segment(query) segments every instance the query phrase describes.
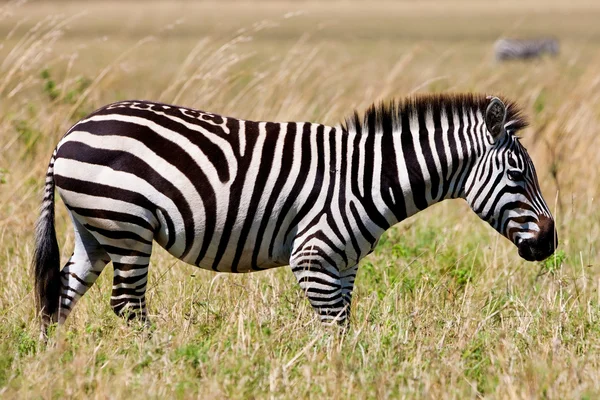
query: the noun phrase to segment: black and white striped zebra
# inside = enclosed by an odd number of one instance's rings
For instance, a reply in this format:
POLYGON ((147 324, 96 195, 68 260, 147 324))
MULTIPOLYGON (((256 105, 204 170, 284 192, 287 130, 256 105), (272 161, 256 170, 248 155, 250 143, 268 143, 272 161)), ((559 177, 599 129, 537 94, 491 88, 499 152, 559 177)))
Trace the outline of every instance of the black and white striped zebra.
POLYGON ((289 265, 322 321, 347 321, 358 262, 373 250, 381 234, 393 225, 443 199, 464 198, 479 216, 518 246, 519 254, 527 260, 541 260, 552 254, 557 242, 552 216, 541 194, 532 161, 514 133, 526 125, 516 105, 478 95, 442 95, 421 97, 369 108, 361 121, 357 113, 339 127, 302 122, 273 123, 245 121, 177 106, 141 101, 123 101, 103 107, 73 126, 58 144, 49 164, 41 217, 38 222, 34 263, 36 293, 44 327, 51 321, 63 322, 77 301, 91 287, 108 262, 113 262, 114 278, 111 304, 116 314, 147 319, 145 295, 149 261, 154 241, 184 262, 218 272, 249 272, 289 265), (54 190, 56 185, 75 226, 75 250, 61 272, 54 226, 54 190))
POLYGON ((518 39, 502 38, 497 40, 494 47, 496 60, 498 61, 519 60, 525 60, 539 58, 545 55, 557 56, 559 52, 559 41, 553 38, 527 39, 518 39))

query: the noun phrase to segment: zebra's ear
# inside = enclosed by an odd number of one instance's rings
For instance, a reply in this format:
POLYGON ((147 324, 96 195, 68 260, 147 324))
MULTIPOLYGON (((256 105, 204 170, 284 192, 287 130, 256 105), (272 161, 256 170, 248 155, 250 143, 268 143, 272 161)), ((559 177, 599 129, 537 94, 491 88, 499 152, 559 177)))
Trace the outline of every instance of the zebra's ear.
POLYGON ((488 131, 490 132, 494 140, 500 136, 504 130, 504 124, 506 116, 506 108, 503 102, 499 98, 495 97, 491 97, 489 104, 486 110, 485 116, 485 120, 488 131))

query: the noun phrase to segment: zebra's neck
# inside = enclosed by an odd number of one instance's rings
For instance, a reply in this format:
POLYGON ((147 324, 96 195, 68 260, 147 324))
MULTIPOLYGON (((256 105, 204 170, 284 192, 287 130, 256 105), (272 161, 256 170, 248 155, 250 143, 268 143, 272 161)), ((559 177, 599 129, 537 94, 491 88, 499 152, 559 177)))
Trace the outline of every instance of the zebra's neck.
POLYGON ((481 111, 476 107, 429 107, 409 112, 402 112, 393 106, 388 107, 372 108, 365 114, 364 122, 357 119, 347 121, 345 128, 362 155, 358 163, 364 163, 357 176, 363 187, 357 197, 362 203, 370 218, 376 220, 377 214, 381 215, 379 226, 385 229, 444 199, 465 197, 465 186, 468 174, 473 167, 476 157, 482 153, 486 144, 481 111), (386 221, 387 227, 382 223, 386 221))

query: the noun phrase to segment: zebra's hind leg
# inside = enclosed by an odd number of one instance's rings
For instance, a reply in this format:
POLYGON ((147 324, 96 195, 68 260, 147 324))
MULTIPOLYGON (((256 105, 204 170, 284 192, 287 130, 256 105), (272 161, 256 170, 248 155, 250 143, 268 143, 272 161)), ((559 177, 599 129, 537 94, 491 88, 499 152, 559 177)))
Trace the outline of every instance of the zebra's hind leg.
POLYGON ((75 245, 73 254, 61 271, 61 286, 59 308, 57 316, 53 316, 43 321, 42 334, 45 335, 49 323, 57 322, 63 324, 77 302, 95 282, 98 277, 110 259, 107 253, 93 235, 74 218, 72 218, 74 227, 75 245))
POLYGON ((144 246, 145 248, 136 250, 121 248, 110 248, 110 254, 114 268, 113 285, 110 303, 115 314, 128 320, 138 319, 142 321, 145 325, 149 324, 147 313, 146 300, 146 289, 147 285, 149 261, 151 252, 151 243, 144 246))
POLYGON ((152 242, 154 233, 150 224, 124 213, 114 212, 110 215, 106 212, 92 211, 86 211, 85 217, 74 212, 75 216, 100 244, 112 262, 114 268, 112 293, 110 303, 113 310, 118 316, 131 320, 137 318, 147 324, 147 312, 145 299, 149 262, 152 249, 152 242))
POLYGON ((318 255, 318 249, 312 248, 298 252, 292 259, 290 265, 302 289, 307 296, 312 306, 317 312, 322 323, 329 325, 336 322, 341 325, 345 326, 347 322, 349 309, 344 302, 343 296, 342 283, 339 270, 336 266, 327 261, 325 257, 318 255))

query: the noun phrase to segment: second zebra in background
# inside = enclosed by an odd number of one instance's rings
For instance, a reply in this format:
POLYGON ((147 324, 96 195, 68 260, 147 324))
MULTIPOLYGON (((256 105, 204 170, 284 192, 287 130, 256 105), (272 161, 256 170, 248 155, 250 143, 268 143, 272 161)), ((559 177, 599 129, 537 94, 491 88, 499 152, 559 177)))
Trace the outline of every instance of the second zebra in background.
POLYGON ((559 43, 557 39, 553 38, 525 39, 520 39, 502 38, 496 41, 494 48, 495 52, 495 57, 497 61, 519 60, 528 60, 543 57, 544 55, 557 56, 559 52, 559 43))

